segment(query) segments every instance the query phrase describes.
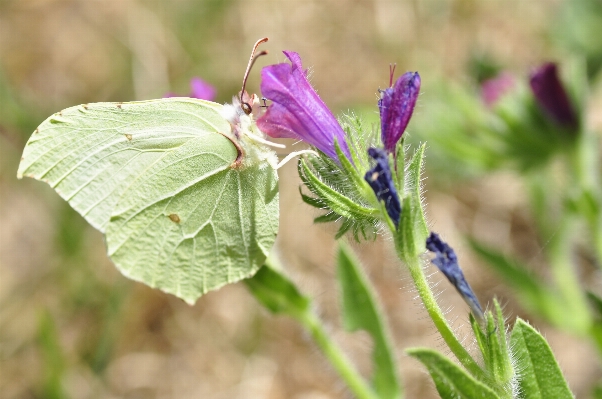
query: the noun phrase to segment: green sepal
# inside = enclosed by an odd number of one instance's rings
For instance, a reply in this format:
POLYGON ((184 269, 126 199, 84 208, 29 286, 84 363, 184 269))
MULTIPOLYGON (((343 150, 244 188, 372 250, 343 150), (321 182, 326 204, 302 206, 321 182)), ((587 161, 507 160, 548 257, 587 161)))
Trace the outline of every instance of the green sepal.
POLYGON ((304 202, 309 205, 316 208, 321 209, 326 209, 327 207, 326 203, 322 200, 318 198, 309 196, 304 194, 302 190, 301 185, 299 188, 299 192, 303 201, 304 202))
POLYGON ((516 369, 520 370, 519 389, 524 398, 541 398, 570 399, 574 398, 555 359, 550 347, 543 336, 527 323, 521 319, 517 319, 511 334, 511 346, 514 352, 514 359, 516 363, 516 369))
POLYGON ((344 116, 338 120, 345 132, 352 163, 358 171, 366 169, 369 163, 368 158, 367 151, 371 144, 376 141, 377 132, 373 130, 365 128, 361 117, 352 113, 344 116))
POLYGON ((400 140, 396 146, 396 153, 392 163, 393 163, 393 169, 392 167, 393 175, 397 177, 395 183, 397 189, 400 193, 404 192, 405 186, 405 138, 403 135, 400 140))
POLYGON ((484 384, 476 379, 458 365, 442 354, 434 350, 427 348, 414 348, 406 350, 406 353, 422 362, 427 368, 442 399, 473 399, 478 398, 499 399, 499 397, 494 391, 484 384))
MULTIPOLYGON (((307 196, 301 192, 302 200, 312 206, 328 212, 324 215, 313 220, 318 223, 340 220, 341 224, 337 233, 336 238, 343 236, 347 231, 352 231, 354 237, 357 241, 371 239, 375 239, 378 226, 378 218, 380 210, 367 205, 365 188, 365 182, 359 187, 354 184, 349 184, 350 180, 359 180, 359 174, 348 160, 343 168, 323 154, 313 156, 300 160, 298 166, 299 175, 303 183, 316 197, 307 196)), ((336 150, 341 157, 345 157, 340 150, 336 150)), ((370 191, 368 199, 374 195, 370 191)))
POLYGON ((428 229, 422 206, 420 180, 425 146, 423 145, 417 150, 407 168, 405 182, 406 188, 404 197, 402 201, 402 210, 399 225, 395 236, 396 244, 401 250, 402 256, 410 258, 419 256, 425 251, 426 239, 428 235, 428 229))
POLYGON ((330 209, 342 216, 352 219, 366 217, 373 217, 379 213, 376 209, 363 206, 354 202, 349 198, 323 183, 312 171, 308 166, 305 160, 302 159, 299 164, 301 172, 307 181, 307 185, 310 190, 327 204, 330 209))
POLYGON ((335 222, 341 218, 341 216, 332 211, 328 213, 314 218, 313 222, 316 223, 322 223, 335 222))
POLYGON ((341 288, 343 325, 347 331, 365 330, 371 337, 373 342, 372 358, 373 362, 373 370, 372 385, 379 397, 385 399, 401 397, 402 392, 389 335, 387 331, 383 312, 378 305, 376 297, 368 278, 364 273, 359 263, 346 244, 340 243, 338 253, 338 260, 337 275, 341 288))
POLYGON ((342 151, 338 142, 335 139, 335 151, 339 161, 342 169, 346 175, 350 177, 354 184, 357 189, 362 189, 362 191, 370 190, 370 187, 355 167, 342 151))
POLYGON ((504 318, 501 308, 497 300, 494 300, 494 305, 495 317, 492 311, 485 312, 485 321, 483 326, 478 323, 471 313, 470 316, 470 322, 474 332, 478 345, 483 357, 485 369, 487 376, 487 385, 493 389, 502 397, 512 397, 512 390, 513 384, 516 374, 512 364, 511 352, 506 334, 504 318))
POLYGON ((258 301, 269 310, 276 314, 287 314, 297 318, 308 310, 311 302, 310 299, 302 295, 294 284, 280 272, 271 267, 266 263, 254 276, 245 280, 244 281, 251 292, 258 301))

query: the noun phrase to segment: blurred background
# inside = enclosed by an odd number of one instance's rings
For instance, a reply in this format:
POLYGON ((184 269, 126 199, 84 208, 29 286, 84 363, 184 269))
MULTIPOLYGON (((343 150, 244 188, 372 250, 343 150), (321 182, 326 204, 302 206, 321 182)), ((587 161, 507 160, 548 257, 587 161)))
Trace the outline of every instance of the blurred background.
MULTIPOLYGON (((243 284, 231 285, 202 297, 195 306, 125 279, 106 257, 103 238, 45 184, 29 179, 18 181, 15 176, 22 150, 31 132, 50 114, 79 103, 152 99, 171 91, 187 96, 190 79, 197 75, 218 88, 217 102, 228 102, 239 89, 252 44, 267 35, 269 55, 259 59, 248 80, 247 91, 258 92, 260 67, 285 61, 281 49, 298 51, 320 96, 337 113, 355 110, 376 126, 378 89, 389 86, 389 63, 397 63, 397 76, 406 71, 419 71, 423 81, 422 93, 408 129, 412 143, 428 141, 425 181, 427 210, 432 227, 456 249, 468 280, 484 304, 498 296, 511 320, 518 315, 534 324, 547 337, 576 396, 588 398, 592 387, 602 376, 601 366, 591 343, 551 327, 537 315, 522 309, 509 284, 504 283, 470 252, 464 238, 469 234, 514 253, 545 278, 547 265, 540 255, 549 237, 537 238, 526 205, 525 190, 515 172, 500 170, 468 176, 457 166, 437 157, 437 142, 429 143, 427 134, 442 82, 452 82, 478 94, 479 82, 503 69, 524 80, 531 68, 549 60, 561 62, 580 52, 587 54, 591 86, 586 124, 600 133, 602 125, 602 85, 596 77, 602 44, 601 20, 588 7, 602 7, 600 0, 563 1, 559 0, 307 0, 303 1, 83 0, 0 0, 0 395, 4 398, 275 398, 314 399, 351 397, 340 380, 306 335, 290 318, 273 316, 259 306, 243 284), (592 23, 601 35, 591 35, 592 23)), ((344 333, 338 315, 338 294, 334 273, 335 225, 313 225, 312 220, 318 213, 301 202, 295 162, 280 169, 281 223, 276 250, 293 280, 311 297, 335 338, 367 376, 370 371, 370 340, 366 335, 344 333)), ((445 350, 411 287, 409 276, 396 258, 390 240, 383 236, 374 242, 353 245, 378 291, 392 329, 407 398, 437 398, 435 387, 421 364, 405 355, 403 348, 421 345, 445 350)), ((467 306, 430 265, 441 304, 455 324, 467 332, 467 306)), ((599 271, 586 265, 581 277, 599 287, 599 271)), ((456 104, 448 103, 441 112, 454 114, 456 104)), ((301 147, 290 142, 289 151, 301 147)))

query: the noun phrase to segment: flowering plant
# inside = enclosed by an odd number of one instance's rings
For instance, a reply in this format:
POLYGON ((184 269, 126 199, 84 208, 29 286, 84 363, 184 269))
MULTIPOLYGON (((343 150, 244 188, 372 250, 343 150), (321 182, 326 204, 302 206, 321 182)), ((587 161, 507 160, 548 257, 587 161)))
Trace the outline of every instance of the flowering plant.
MULTIPOLYGON (((425 145, 421 145, 410 155, 404 136, 419 96, 422 77, 416 72, 405 73, 393 83, 393 73, 378 102, 380 130, 367 126, 352 113, 337 120, 310 84, 298 53, 284 51, 290 62, 267 66, 262 71, 263 108, 258 97, 245 92, 246 77, 257 57, 254 50, 268 38, 256 42, 241 89, 230 104, 220 105, 207 100, 216 94, 211 86, 194 78, 190 96, 138 102, 85 104, 58 112, 42 123, 27 143, 17 174, 47 182, 106 237, 108 254, 122 274, 172 294, 191 304, 206 292, 243 280, 256 299, 272 312, 292 316, 306 329, 356 398, 396 399, 404 396, 385 316, 378 304, 377 295, 348 246, 341 240, 337 258, 337 277, 340 287, 344 327, 350 331, 363 330, 372 338, 372 376, 370 381, 360 374, 330 336, 307 297, 291 281, 271 251, 278 231, 278 168, 292 156, 299 155, 298 170, 303 186, 299 191, 304 202, 322 212, 315 223, 338 223, 337 240, 348 233, 357 241, 372 240, 381 235, 390 236, 401 264, 408 270, 419 297, 443 341, 458 362, 431 348, 410 348, 405 351, 426 366, 442 398, 569 398, 573 397, 545 338, 520 318, 510 329, 496 299, 484 309, 467 280, 453 247, 427 226, 421 185, 425 145), (478 351, 471 351, 458 337, 458 333, 446 319, 424 272, 427 250, 433 263, 468 304, 470 323, 478 351), (290 154, 280 163, 272 147, 282 147, 267 138, 293 138, 309 144, 312 150, 290 154)), ((580 127, 552 67, 548 66, 532 76, 531 85, 543 111, 554 117, 564 130, 580 127), (551 92, 557 101, 549 101, 551 92)))
POLYGON ((491 172, 510 171, 513 177, 524 186, 527 199, 526 209, 539 242, 543 243, 538 256, 548 267, 544 272, 549 277, 543 278, 524 260, 476 237, 469 237, 470 247, 518 294, 525 309, 555 326, 580 337, 587 337, 602 353, 601 316, 599 310, 600 294, 595 282, 580 278, 585 269, 577 254, 585 254, 596 270, 602 265, 602 193, 600 181, 600 135, 587 122, 588 103, 587 68, 582 60, 570 59, 562 63, 547 62, 535 67, 523 78, 516 78, 506 71, 480 84, 480 95, 458 86, 449 87, 432 100, 433 114, 427 123, 417 127, 418 133, 434 144, 431 160, 432 176, 442 179, 460 174, 469 179, 480 178, 491 172))
MULTIPOLYGON (((378 104, 381 118, 381 130, 379 135, 363 126, 361 120, 353 115, 343 117, 339 124, 309 84, 302 68, 300 57, 296 53, 284 52, 293 64, 284 63, 267 67, 263 70, 262 92, 272 103, 257 124, 271 137, 293 137, 311 144, 320 154, 303 157, 299 162, 299 176, 312 195, 300 194, 306 203, 324 211, 315 222, 339 222, 338 239, 350 230, 356 240, 371 238, 385 232, 393 237, 398 256, 408 269, 427 311, 445 342, 460 364, 456 364, 439 352, 424 348, 407 349, 407 353, 421 361, 428 369, 442 397, 488 398, 533 397, 554 393, 555 397, 572 397, 549 348, 542 336, 522 320, 518 320, 508 338, 504 317, 496 300, 492 309, 484 312, 475 294, 466 280, 454 250, 434 232, 429 233, 424 214, 420 182, 425 146, 420 147, 410 159, 406 160, 403 134, 412 114, 420 89, 420 76, 416 72, 403 74, 394 85, 382 91, 378 104), (462 296, 471 310, 471 323, 480 352, 477 359, 462 344, 446 320, 424 275, 421 256, 426 249, 435 255, 432 261, 462 296), (552 370, 545 377, 536 369, 523 362, 528 358, 536 358, 552 370), (532 384, 539 378, 546 380, 541 384, 532 384), (532 345, 541 345, 540 350, 534 351, 532 345)), ((339 273, 343 294, 345 319, 365 320, 353 325, 351 329, 364 329, 371 335, 375 346, 373 351, 374 371, 371 387, 358 383, 356 375, 338 363, 338 359, 330 358, 357 397, 395 398, 401 396, 401 389, 383 330, 383 316, 371 299, 374 293, 366 292, 369 282, 355 266, 347 248, 342 246, 339 256, 339 273), (363 286, 363 290, 355 291, 357 298, 348 298, 354 285, 363 286), (347 305, 352 300, 356 307, 347 305)), ((264 295, 263 273, 250 280, 253 293, 270 308, 284 309, 283 304, 276 305, 264 295)), ((302 320, 296 308, 288 313, 302 320)))

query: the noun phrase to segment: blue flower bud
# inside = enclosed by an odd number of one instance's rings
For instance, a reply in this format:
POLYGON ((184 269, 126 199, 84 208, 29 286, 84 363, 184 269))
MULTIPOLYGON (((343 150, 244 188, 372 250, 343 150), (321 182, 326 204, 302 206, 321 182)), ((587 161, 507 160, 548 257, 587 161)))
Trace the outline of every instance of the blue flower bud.
POLYGON ((377 162, 372 169, 367 171, 364 177, 375 193, 379 201, 383 201, 388 214, 397 227, 400 221, 401 205, 396 189, 394 185, 388 159, 386 152, 380 149, 372 148, 368 148, 368 155, 377 162))
POLYGON ((431 232, 426 241, 426 248, 435 254, 435 258, 431 260, 454 286, 469 306, 474 316, 479 320, 483 320, 483 311, 479 302, 470 286, 466 280, 459 266, 456 254, 452 248, 446 243, 441 240, 438 234, 431 232))
POLYGON ((563 126, 575 129, 578 127, 578 119, 572 106, 563 84, 559 79, 557 65, 554 63, 547 63, 534 70, 530 77, 530 86, 537 102, 542 109, 557 123, 563 126))
POLYGON ((418 96, 420 88, 421 80, 418 72, 407 72, 398 79, 393 86, 381 91, 381 98, 378 102, 381 120, 381 136, 385 151, 389 153, 395 154, 395 147, 405 131, 413 112, 418 96))

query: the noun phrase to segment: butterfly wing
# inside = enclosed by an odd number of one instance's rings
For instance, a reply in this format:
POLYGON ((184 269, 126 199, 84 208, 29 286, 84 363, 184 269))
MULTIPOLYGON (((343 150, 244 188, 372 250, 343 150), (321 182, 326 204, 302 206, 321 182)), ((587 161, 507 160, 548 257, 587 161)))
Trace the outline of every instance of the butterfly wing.
POLYGON ((171 98, 167 99, 127 103, 99 103, 72 107, 52 116, 42 123, 27 143, 17 177, 28 176, 48 183, 96 228, 105 233, 109 255, 117 266, 126 276, 175 295, 191 303, 205 292, 253 275, 263 263, 274 242, 278 226, 277 173, 265 162, 243 169, 230 167, 239 153, 228 137, 231 133, 231 126, 220 114, 222 105, 195 99, 171 98))

